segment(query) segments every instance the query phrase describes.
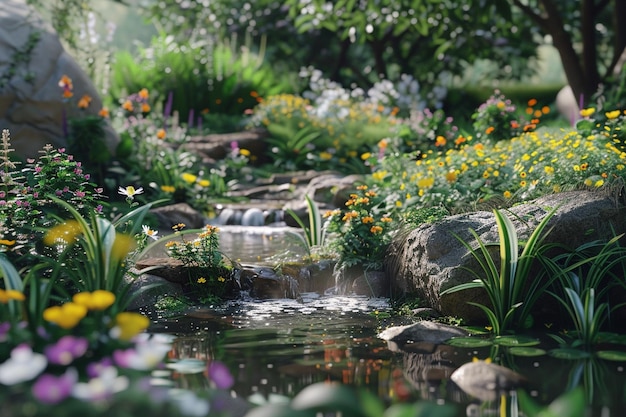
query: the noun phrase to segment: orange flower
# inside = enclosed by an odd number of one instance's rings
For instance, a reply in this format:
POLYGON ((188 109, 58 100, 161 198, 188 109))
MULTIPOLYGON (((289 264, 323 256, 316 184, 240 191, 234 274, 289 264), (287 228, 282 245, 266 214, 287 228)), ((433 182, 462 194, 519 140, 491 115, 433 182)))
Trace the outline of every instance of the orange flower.
POLYGON ((71 78, 70 79, 67 75, 63 75, 60 80, 58 84, 61 88, 73 89, 73 86, 71 78))
POLYGON ((77 104, 78 108, 85 109, 89 106, 92 100, 92 98, 88 95, 86 94, 81 97, 77 104))
POLYGON ((149 93, 147 89, 145 88, 144 88, 140 90, 138 94, 140 98, 144 99, 144 100, 149 98, 149 93))
POLYGON ((109 110, 105 107, 104 107, 99 111, 98 115, 104 118, 108 118, 110 114, 109 110))
POLYGON ((485 132, 488 135, 494 132, 495 128, 492 126, 491 126, 487 128, 485 132))
POLYGON ((436 147, 445 146, 447 142, 444 136, 439 135, 439 136, 436 137, 435 145, 436 147))
POLYGON ((528 101, 528 106, 531 107, 535 106, 537 104, 537 100, 533 98, 528 101))
POLYGON ((143 103, 141 107, 141 111, 142 113, 146 113, 150 112, 151 108, 149 104, 145 103, 143 103))
POLYGON ((166 136, 166 131, 163 129, 159 129, 156 133, 157 138, 160 139, 164 139, 166 136))
POLYGON ((122 108, 127 111, 130 112, 132 112, 134 109, 132 102, 130 100, 127 100, 122 104, 122 108))

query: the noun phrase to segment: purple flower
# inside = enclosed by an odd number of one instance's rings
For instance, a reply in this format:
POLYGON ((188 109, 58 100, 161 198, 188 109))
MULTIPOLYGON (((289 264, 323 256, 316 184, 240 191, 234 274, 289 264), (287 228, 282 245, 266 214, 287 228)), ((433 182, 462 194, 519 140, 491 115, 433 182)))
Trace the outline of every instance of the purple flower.
POLYGON ((0 323, 0 342, 5 342, 9 331, 11 327, 11 324, 8 322, 4 322, 0 323))
POLYGON ((234 379, 228 368, 224 363, 217 361, 212 361, 209 365, 208 370, 208 374, 210 379, 214 382, 218 389, 227 389, 233 386, 234 382, 234 379))
POLYGON ((73 360, 83 356, 86 352, 88 347, 88 343, 87 339, 66 335, 59 339, 56 344, 50 345, 45 348, 44 352, 50 363, 61 365, 69 365, 73 360))
POLYGON ((78 380, 78 376, 76 370, 70 367, 63 375, 57 376, 46 374, 41 375, 32 387, 32 393, 37 400, 45 404, 56 404, 60 402, 71 395, 72 389, 78 380))
POLYGON ((102 371, 107 368, 113 366, 113 360, 107 356, 98 362, 92 362, 87 365, 87 374, 89 378, 95 378, 101 375, 102 371))
POLYGON ((76 197, 85 197, 86 193, 82 191, 76 191, 75 193, 76 197))

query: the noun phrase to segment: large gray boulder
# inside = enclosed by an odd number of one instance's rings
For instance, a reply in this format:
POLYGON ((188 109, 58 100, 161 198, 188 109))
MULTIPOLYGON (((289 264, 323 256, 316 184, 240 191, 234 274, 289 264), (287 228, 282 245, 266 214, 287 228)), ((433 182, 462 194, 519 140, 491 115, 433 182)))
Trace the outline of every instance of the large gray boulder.
MULTIPOLYGON (((498 232, 493 212, 478 212, 455 215, 433 224, 425 224, 411 231, 393 245, 390 251, 388 272, 392 280, 392 286, 395 292, 416 294, 430 306, 445 315, 461 317, 471 322, 485 321, 485 315, 480 309, 467 304, 471 301, 489 305, 483 289, 461 291, 441 296, 440 292, 459 284, 468 282, 476 278, 465 268, 480 271, 479 266, 471 254, 454 236, 456 234, 476 248, 476 243, 468 229, 473 229, 485 243, 498 243, 498 232)), ((521 240, 529 236, 544 216, 554 207, 559 207, 549 223, 550 232, 546 237, 545 242, 561 243, 573 249, 584 243, 596 240, 607 240, 615 235, 626 232, 626 208, 609 195, 591 191, 574 191, 545 196, 531 202, 512 207, 508 215, 514 223, 521 240)), ((494 248, 494 258, 498 258, 498 249, 494 248)))
MULTIPOLYGON (((95 87, 87 75, 64 48, 54 30, 23 0, 3 0, 0 12, 0 129, 9 129, 11 134, 11 145, 21 157, 36 157, 45 144, 51 144, 55 147, 65 147, 67 143, 63 119, 67 117, 79 117, 83 114, 97 115, 103 106, 95 87), (68 103, 63 102, 62 91, 58 84, 64 74, 73 80, 74 96, 68 103), (19 56, 29 49, 27 46, 33 33, 39 34, 39 39, 24 60, 20 60, 19 56), (86 93, 93 99, 87 109, 82 110, 77 107, 77 101, 86 93)), ((112 128, 108 124, 105 128, 107 148, 113 153, 119 140, 112 128)))

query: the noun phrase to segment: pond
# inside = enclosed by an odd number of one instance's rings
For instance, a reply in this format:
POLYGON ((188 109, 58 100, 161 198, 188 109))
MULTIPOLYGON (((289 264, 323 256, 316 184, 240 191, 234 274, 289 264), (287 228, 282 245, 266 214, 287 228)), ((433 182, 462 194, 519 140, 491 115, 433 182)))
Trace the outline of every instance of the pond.
POLYGON ((368 390, 387 402, 428 400, 440 403, 450 403, 458 405, 458 416, 500 415, 501 399, 482 401, 464 393, 449 378, 454 370, 474 357, 483 359, 490 356, 499 358, 500 363, 524 375, 530 382, 529 394, 539 403, 547 404, 571 387, 582 385, 596 401, 591 415, 600 417, 621 416, 626 407, 625 363, 594 358, 576 359, 558 359, 547 355, 528 357, 510 354, 504 347, 463 348, 419 343, 406 345, 398 351, 376 335, 389 325, 405 325, 405 319, 379 318, 389 311, 388 300, 351 296, 329 296, 307 293, 299 300, 244 300, 232 302, 218 310, 197 308, 182 317, 159 320, 153 331, 171 333, 177 336, 170 357, 174 359, 220 360, 226 364, 236 380, 231 395, 257 403, 283 397, 292 398, 308 385, 322 381, 333 381, 368 390))
MULTIPOLYGON (((481 399, 468 395, 448 378, 457 368, 475 358, 484 359, 489 357, 526 377, 529 383, 525 390, 539 404, 545 405, 573 387, 581 386, 594 403, 587 415, 600 417, 621 416, 626 408, 626 362, 609 360, 593 357, 560 359, 547 354, 527 356, 522 349, 516 352, 506 346, 456 347, 446 344, 412 343, 399 347, 376 336, 389 326, 410 324, 412 320, 392 314, 388 299, 311 293, 303 293, 299 299, 235 300, 217 308, 196 307, 177 317, 155 316, 152 331, 174 334, 176 338, 169 356, 173 359, 192 359, 207 363, 215 359, 225 363, 235 379, 230 395, 256 404, 292 398, 308 385, 323 381, 334 381, 373 393, 387 404, 398 402, 429 401, 456 405, 458 416, 518 415, 517 392, 510 392, 508 396, 481 399)), ((269 259, 274 251, 268 248, 267 241, 286 243, 280 237, 264 238, 253 237, 254 251, 236 254, 239 259, 251 259, 262 245, 264 259, 269 259)), ((174 381, 175 386, 203 388, 209 384, 201 375, 192 381, 184 377, 174 381)), ((543 348, 548 352, 557 345, 544 335, 536 335, 542 343, 533 349, 543 348)), ((244 240, 230 247, 234 253, 238 249, 245 252, 244 240)))

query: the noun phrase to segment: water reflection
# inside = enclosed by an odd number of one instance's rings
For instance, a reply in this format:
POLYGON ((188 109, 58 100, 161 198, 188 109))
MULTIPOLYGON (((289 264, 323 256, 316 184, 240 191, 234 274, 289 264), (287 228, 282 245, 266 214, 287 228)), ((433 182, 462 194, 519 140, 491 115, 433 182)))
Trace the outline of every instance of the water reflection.
MULTIPOLYGON (((160 322, 158 330, 176 333, 177 337, 170 355, 170 359, 191 359, 202 361, 205 366, 213 360, 219 360, 227 365, 236 380, 230 394, 242 399, 261 398, 266 400, 276 396, 294 397, 305 387, 315 382, 333 381, 369 390, 388 403, 399 401, 415 401, 420 399, 458 404, 458 416, 521 416, 516 391, 504 392, 485 401, 467 394, 449 380, 451 373, 474 357, 483 358, 492 357, 499 363, 525 376, 531 383, 527 391, 534 401, 545 406, 572 387, 584 386, 595 405, 588 415, 605 417, 622 415, 616 411, 626 409, 623 363, 591 358, 576 361, 552 358, 548 356, 528 357, 511 355, 506 349, 490 347, 471 349, 425 343, 410 343, 400 347, 389 344, 375 335, 388 326, 408 324, 399 319, 380 318, 381 314, 390 310, 387 300, 355 297, 322 296, 306 292, 300 300, 235 301, 218 311, 198 308, 184 317, 160 322)), ((206 373, 193 376, 173 373, 177 387, 208 388, 206 373)))

